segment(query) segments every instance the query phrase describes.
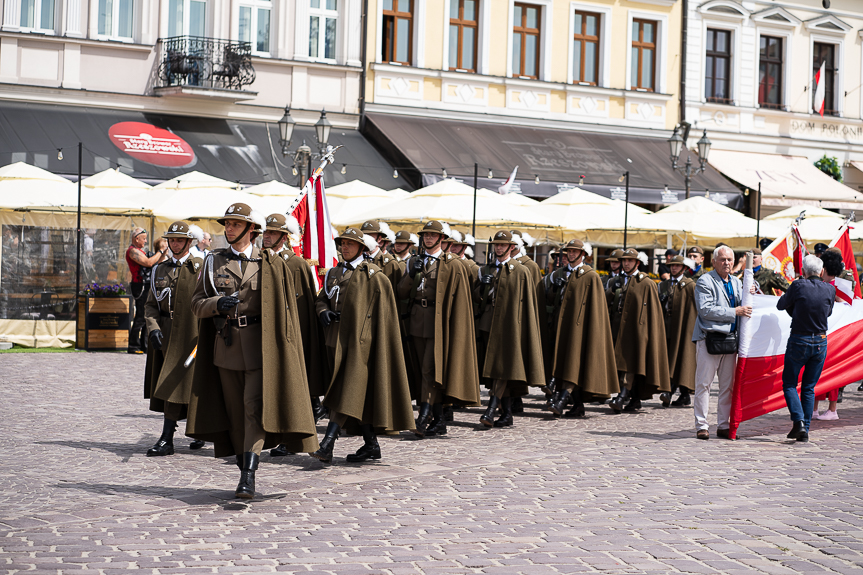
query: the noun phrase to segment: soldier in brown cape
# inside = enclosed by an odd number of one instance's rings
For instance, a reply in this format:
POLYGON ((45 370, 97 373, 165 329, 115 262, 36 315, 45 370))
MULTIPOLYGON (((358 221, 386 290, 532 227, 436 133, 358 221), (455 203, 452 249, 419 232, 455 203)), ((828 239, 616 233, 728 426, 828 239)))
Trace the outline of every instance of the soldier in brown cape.
POLYGON ((609 266, 609 270, 608 275, 603 278, 603 284, 606 289, 609 282, 614 278, 620 275, 621 269, 620 257, 623 253, 624 249, 615 249, 606 260, 609 266))
POLYGON ((255 476, 261 450, 284 444, 290 452, 312 452, 319 448, 309 394, 293 277, 283 258, 270 250, 260 250, 251 243, 267 223, 246 204, 237 203, 230 206, 219 222, 225 226, 225 236, 230 248, 211 253, 205 260, 190 305, 199 319, 199 340, 186 435, 214 442, 216 457, 235 455, 242 474, 235 495, 240 498, 253 498, 255 493, 255 476))
POLYGON ((493 236, 492 243, 496 261, 481 268, 481 280, 473 295, 479 305, 480 312, 477 324, 484 346, 482 376, 492 382, 488 407, 479 420, 487 427, 504 427, 513 425, 512 398, 528 394, 527 386, 541 387, 545 385, 539 319, 537 308, 536 287, 529 269, 510 257, 511 247, 514 243, 511 232, 502 229, 493 236), (494 416, 499 406, 502 415, 494 422, 494 416))
POLYGON ((323 402, 330 410, 329 424, 319 450, 311 455, 327 464, 332 461, 334 444, 342 428, 349 423, 359 427, 365 443, 355 454, 346 456, 349 463, 382 458, 376 433, 412 429, 414 425, 408 381, 401 349, 396 303, 391 284, 377 266, 362 257, 367 248, 361 231, 349 227, 337 240, 344 261, 327 272, 323 288, 318 296, 316 306, 321 322, 328 328, 328 335, 335 334, 334 347, 329 345, 332 338, 328 337, 328 352, 334 359, 334 374, 323 402))
POLYGON ((590 266, 584 263, 585 245, 581 240, 572 239, 562 249, 565 263, 551 274, 549 281, 543 281, 540 302, 546 309, 548 321, 544 328, 550 358, 547 364, 547 375, 551 374, 554 383, 554 395, 549 404, 554 415, 561 415, 571 401, 573 406, 564 416, 569 417, 583 417, 585 413, 584 401, 608 397, 619 391, 611 330, 601 278, 590 266))
POLYGON ((615 340, 615 359, 620 382, 620 392, 609 404, 613 412, 618 413, 622 411, 633 412, 641 408, 641 399, 650 399, 656 391, 670 391, 670 387, 663 315, 655 282, 646 274, 638 271, 638 251, 628 247, 621 257, 623 273, 610 282, 606 290, 607 296, 616 307, 614 311, 619 319, 619 328, 615 340))
POLYGON ((659 283, 659 297, 664 315, 669 370, 671 381, 671 391, 659 394, 663 407, 671 406, 682 407, 691 405, 690 392, 694 391, 694 384, 696 364, 696 344, 691 340, 697 316, 695 301, 695 288, 696 280, 686 277, 684 271, 687 267, 683 256, 677 255, 669 262, 670 278, 659 283), (679 389, 680 397, 672 402, 672 396, 679 389))
MULTIPOLYGON (((396 297, 399 322, 402 340, 402 349, 405 360, 412 401, 419 401, 421 382, 420 367, 415 348, 408 333, 408 321, 410 305, 409 299, 396 297)), ((394 285, 394 295, 398 282, 407 271, 407 262, 411 256, 411 249, 419 244, 419 240, 417 236, 405 230, 401 230, 395 234, 392 249, 392 255, 398 266, 398 278, 394 285)))
POLYGON ((440 245, 443 238, 443 226, 440 221, 432 220, 427 222, 419 233, 421 240, 420 253, 409 260, 406 273, 398 284, 398 299, 408 298, 411 303, 409 329, 420 362, 422 382, 419 414, 416 424, 416 436, 423 438, 430 427, 439 433, 445 430, 445 420, 443 416, 443 403, 474 405, 479 404, 479 383, 470 284, 466 269, 453 254, 444 254, 440 245))
POLYGON ((369 251, 366 257, 381 270, 390 281, 394 289, 401 277, 402 272, 395 257, 384 251, 384 247, 388 241, 386 233, 389 229, 389 226, 377 220, 370 220, 362 224, 360 231, 367 236, 371 237, 375 242, 374 248, 369 251))
MULTIPOLYGON (((147 456, 165 456, 174 454, 173 437, 178 421, 186 418, 192 380, 193 370, 185 368, 183 364, 198 342, 198 322, 190 307, 191 298, 195 288, 197 274, 202 264, 202 259, 190 257, 189 250, 196 236, 204 237, 199 227, 192 230, 186 222, 178 221, 171 224, 163 237, 167 239, 171 255, 161 263, 153 267, 151 274, 151 286, 145 307, 145 318, 150 344, 148 348, 144 392, 144 397, 150 400, 150 410, 164 414, 162 434, 154 446, 147 451, 147 456)), ((194 440, 189 449, 199 449, 204 446, 204 441, 194 440)))
POLYGON ((449 252, 457 256, 466 267, 471 280, 472 291, 479 279, 479 265, 471 258, 473 255, 472 247, 475 246, 475 238, 470 234, 453 229, 451 246, 449 252))
POLYGON ((541 270, 538 264, 531 258, 527 255, 526 248, 532 247, 536 240, 528 234, 512 229, 511 233, 515 242, 510 254, 510 256, 528 268, 535 286, 539 284, 542 278, 541 270))
MULTIPOLYGON (((319 327, 315 311, 315 301, 317 294, 316 282, 310 265, 291 248, 290 236, 300 237, 302 233, 298 221, 293 217, 278 213, 267 215, 265 229, 262 235, 263 248, 272 250, 283 258, 292 276, 296 291, 296 304, 303 347, 311 403, 316 422, 326 416, 326 408, 321 404, 320 397, 324 395, 329 378, 328 364, 320 360, 323 348, 323 335, 319 327)), ((270 451, 270 456, 284 456, 289 453, 285 445, 280 445, 270 451)))

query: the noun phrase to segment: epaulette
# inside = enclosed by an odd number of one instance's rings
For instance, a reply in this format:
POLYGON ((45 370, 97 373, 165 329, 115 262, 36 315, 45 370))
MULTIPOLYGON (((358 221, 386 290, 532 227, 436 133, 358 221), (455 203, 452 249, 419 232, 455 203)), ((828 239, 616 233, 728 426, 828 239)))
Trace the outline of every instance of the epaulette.
POLYGON ((454 258, 453 254, 449 253, 447 253, 446 256, 446 260, 448 261, 454 258))
POLYGON ((509 264, 509 268, 511 272, 514 268, 515 267, 514 264, 509 264))
POLYGON ((194 270, 197 271, 199 270, 201 264, 197 261, 193 261, 192 263, 193 263, 194 270))
POLYGON ((639 282, 643 280, 647 275, 641 272, 640 272, 637 277, 637 279, 639 282))
POLYGON ((388 264, 391 260, 391 258, 385 255, 382 260, 383 265, 384 264, 388 264))
POLYGON ((580 277, 590 270, 586 270, 584 266, 583 266, 579 268, 577 273, 577 277, 580 277))

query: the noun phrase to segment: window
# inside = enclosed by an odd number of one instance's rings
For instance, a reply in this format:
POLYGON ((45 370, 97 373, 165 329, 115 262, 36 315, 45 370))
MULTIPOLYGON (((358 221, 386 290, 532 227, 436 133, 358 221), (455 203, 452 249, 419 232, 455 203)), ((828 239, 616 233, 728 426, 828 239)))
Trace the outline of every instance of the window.
POLYGON ((835 60, 836 45, 834 44, 815 42, 813 47, 814 51, 812 80, 812 92, 814 96, 817 85, 814 80, 815 76, 820 70, 822 63, 825 63, 825 78, 824 115, 838 115, 838 110, 836 110, 835 86, 837 69, 835 65, 836 59, 835 60))
POLYGON ((311 0, 310 13, 309 54, 310 58, 336 60, 336 35, 338 14, 337 9, 337 0, 311 0))
POLYGON ((655 87, 656 34, 657 30, 657 23, 653 21, 634 19, 632 25, 631 70, 631 90, 654 91, 655 87))
POLYGON ((512 56, 513 76, 537 80, 539 67, 540 13, 541 8, 533 5, 516 3, 514 7, 513 30, 513 52, 512 56))
POLYGON ((21 0, 21 10, 20 27, 24 29, 54 31, 54 0, 21 0))
POLYGON ((383 29, 382 62, 410 65, 412 58, 412 24, 413 0, 383 0, 383 29))
POLYGON ((449 70, 476 72, 476 62, 478 35, 478 0, 450 0, 449 52, 449 70))
POLYGON ((205 37, 206 23, 206 2, 202 0, 169 0, 168 37, 184 36, 205 37))
POLYGON ((780 109, 783 104, 783 39, 778 37, 761 36, 760 43, 759 82, 758 102, 761 107, 780 109))
POLYGON ((575 11, 575 26, 573 56, 573 82, 582 84, 597 85, 598 81, 599 61, 599 37, 600 15, 594 13, 575 11))
POLYGON ((239 7, 238 32, 238 40, 242 42, 249 42, 253 53, 268 54, 270 50, 270 25, 271 5, 270 1, 253 1, 245 0, 239 7))
POLYGON ((133 0, 99 0, 98 9, 98 22, 97 35, 110 38, 127 39, 132 39, 133 9, 133 0))
POLYGON ((730 93, 731 37, 731 32, 726 30, 707 29, 706 46, 705 95, 707 102, 726 103, 733 103, 730 93))

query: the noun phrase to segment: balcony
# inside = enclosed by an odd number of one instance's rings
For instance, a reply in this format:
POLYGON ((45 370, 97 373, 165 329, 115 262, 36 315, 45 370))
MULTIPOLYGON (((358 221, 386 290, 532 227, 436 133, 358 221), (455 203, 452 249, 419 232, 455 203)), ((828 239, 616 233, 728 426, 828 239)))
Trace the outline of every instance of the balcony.
POLYGON ((217 98, 235 101, 251 99, 257 96, 256 92, 244 90, 244 86, 250 86, 255 80, 255 72, 251 60, 251 44, 247 42, 233 42, 214 38, 180 36, 159 39, 159 65, 155 91, 158 96, 175 96, 217 98))

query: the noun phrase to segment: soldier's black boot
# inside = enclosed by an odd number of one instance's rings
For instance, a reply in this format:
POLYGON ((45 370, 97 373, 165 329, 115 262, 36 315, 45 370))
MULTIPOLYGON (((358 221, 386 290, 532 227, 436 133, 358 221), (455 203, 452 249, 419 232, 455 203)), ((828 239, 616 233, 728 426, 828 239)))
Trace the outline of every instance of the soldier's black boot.
POLYGON ((244 452, 243 457, 241 476, 235 494, 235 498, 252 499, 255 494, 255 471, 258 469, 259 457, 255 452, 244 452))
POLYGON ((197 450, 203 448, 205 444, 205 440, 201 440, 195 439, 190 444, 189 448, 192 450, 197 450))
POLYGON ((381 452, 373 426, 369 424, 365 424, 361 426, 364 444, 356 453, 347 455, 346 461, 352 463, 363 462, 369 459, 377 460, 381 459, 381 452))
POLYGON ((554 398, 555 394, 556 383, 554 378, 552 377, 547 385, 541 388, 541 389, 545 395, 547 400, 550 401, 554 398))
POLYGON ((446 421, 444 408, 442 404, 435 404, 432 409, 433 418, 426 431, 426 437, 445 435, 447 432, 446 421))
POLYGON ((270 450, 270 457, 280 457, 285 456, 289 454, 287 447, 283 444, 281 444, 276 447, 270 450))
POLYGON ((444 421, 449 422, 454 421, 454 410, 452 404, 448 404, 444 406, 444 421))
POLYGON ((524 414, 524 405, 522 397, 516 397, 512 399, 512 405, 511 414, 524 414))
POLYGON ((670 392, 662 392, 659 396, 662 406, 666 408, 670 406, 672 398, 675 392, 678 388, 678 384, 672 384, 670 392))
POLYGON ((330 421, 323 439, 320 443, 320 448, 315 452, 311 454, 311 456, 325 463, 329 463, 332 462, 334 444, 340 433, 340 426, 334 422, 330 421))
POLYGON ((671 402, 671 406, 676 407, 685 407, 691 405, 691 401, 690 390, 684 387, 679 387, 680 394, 678 398, 671 402))
POLYGON ((494 424, 494 416, 497 409, 500 404, 500 399, 493 395, 489 399, 487 409, 480 419, 480 422, 484 425, 491 428, 494 424))
POLYGON ((630 413, 635 412, 643 407, 640 399, 636 396, 632 396, 627 404, 622 411, 630 413))
POLYGON ((622 387, 618 395, 609 402, 609 406, 613 411, 615 413, 621 413, 623 410, 625 402, 629 399, 631 395, 630 390, 625 387, 622 387))
POLYGON ((163 431, 158 441, 148 450, 146 454, 148 457, 155 456, 165 456, 174 454, 173 435, 177 426, 176 421, 166 418, 163 420, 163 431))
POLYGON ((432 418, 432 404, 425 402, 420 405, 416 424, 415 435, 421 438, 425 437, 427 431, 432 418))
POLYGON ((568 391, 563 390, 563 391, 556 395, 553 402, 550 406, 551 411, 557 416, 563 415, 564 410, 569 403, 571 399, 571 393, 568 391))
POLYGON ((572 395, 573 407, 569 411, 564 414, 564 417, 569 418, 585 417, 586 412, 580 387, 576 387, 572 395))
POLYGON ((513 408, 514 398, 510 397, 504 397, 501 401, 501 415, 498 420, 494 422, 494 427, 505 427, 513 425, 513 408))
POLYGON ((311 396, 312 409, 313 413, 316 423, 322 419, 327 416, 327 409, 322 404, 319 397, 315 396, 311 396))

